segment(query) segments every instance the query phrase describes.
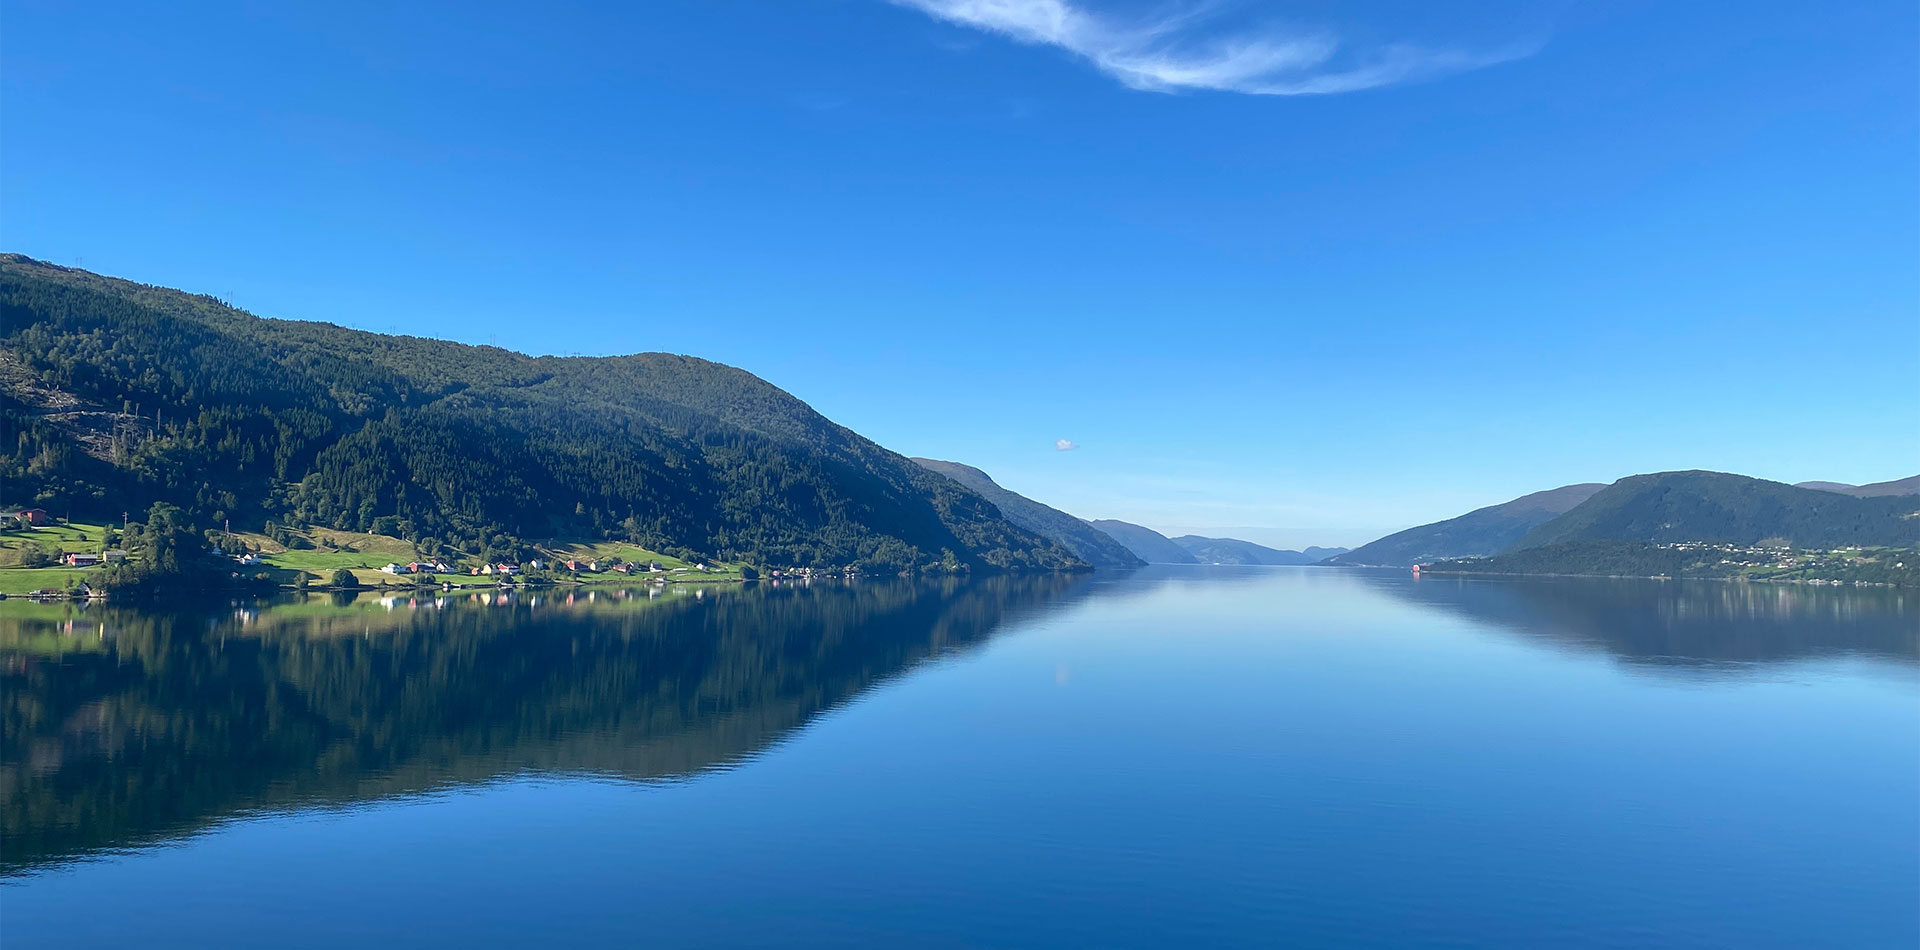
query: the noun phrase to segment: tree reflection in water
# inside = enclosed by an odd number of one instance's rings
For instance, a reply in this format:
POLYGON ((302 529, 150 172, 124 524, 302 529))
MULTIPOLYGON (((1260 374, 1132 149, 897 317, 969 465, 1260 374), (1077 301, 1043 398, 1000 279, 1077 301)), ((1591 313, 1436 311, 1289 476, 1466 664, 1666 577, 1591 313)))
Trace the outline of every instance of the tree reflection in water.
POLYGON ((115 606, 38 608, 0 618, 6 711, 0 792, 4 796, 0 872, 19 873, 108 849, 155 843, 248 810, 363 801, 537 771, 602 774, 637 781, 671 781, 748 759, 827 710, 927 660, 980 644, 1005 624, 1037 608, 1084 594, 1085 577, 1037 576, 935 581, 875 580, 734 587, 299 597, 168 613, 115 606))

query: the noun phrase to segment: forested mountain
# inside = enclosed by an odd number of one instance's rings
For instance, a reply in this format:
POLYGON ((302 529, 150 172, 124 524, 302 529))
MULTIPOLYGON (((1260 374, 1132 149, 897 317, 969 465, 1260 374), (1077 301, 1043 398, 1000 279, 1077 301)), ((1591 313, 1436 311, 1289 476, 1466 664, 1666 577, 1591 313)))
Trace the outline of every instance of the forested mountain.
POLYGON ((1089 522, 1092 526, 1116 540, 1145 562, 1159 564, 1189 564, 1198 563, 1197 559, 1189 552, 1163 535, 1143 526, 1115 520, 1097 520, 1089 522))
POLYGON ((1529 494, 1501 504, 1478 509, 1458 517, 1401 531, 1329 559, 1326 563, 1350 565, 1407 566, 1441 558, 1488 555, 1507 550, 1533 529, 1572 509, 1607 486, 1596 483, 1585 483, 1529 494))
POLYGON ((1837 493, 1860 497, 1875 497, 1920 494, 1920 474, 1902 479, 1859 485, 1820 481, 1796 483, 1796 487, 1837 493))
POLYGON ((1631 476, 1604 488, 1564 514, 1531 530, 1513 546, 1515 550, 1580 541, 1684 542, 1695 541, 1748 544, 1777 539, 1799 548, 1830 548, 1845 545, 1911 546, 1920 543, 1920 495, 1891 495, 1863 498, 1725 473, 1686 471, 1631 476))
POLYGON ((916 457, 911 460, 924 468, 950 478, 993 503, 1007 520, 1018 526, 1057 543, 1078 558, 1097 568, 1128 568, 1141 566, 1144 562, 1116 540, 1080 519, 1002 487, 983 471, 960 463, 916 457))
POLYGON ((1186 535, 1170 540, 1187 551, 1200 563, 1217 564, 1274 565, 1302 565, 1315 563, 1346 549, 1308 549, 1314 552, 1328 552, 1316 555, 1308 552, 1277 549, 1238 539, 1186 535))
POLYGON ((990 501, 816 414, 801 401, 743 370, 664 353, 601 358, 530 357, 506 350, 251 316, 212 299, 6 255, 0 262, 0 502, 34 504, 64 515, 114 519, 158 501, 176 503, 207 525, 231 519, 236 528, 280 520, 405 536, 429 553, 509 553, 535 537, 624 537, 657 549, 779 565, 960 569, 1071 569, 1085 565, 1059 546, 1008 522, 990 501))

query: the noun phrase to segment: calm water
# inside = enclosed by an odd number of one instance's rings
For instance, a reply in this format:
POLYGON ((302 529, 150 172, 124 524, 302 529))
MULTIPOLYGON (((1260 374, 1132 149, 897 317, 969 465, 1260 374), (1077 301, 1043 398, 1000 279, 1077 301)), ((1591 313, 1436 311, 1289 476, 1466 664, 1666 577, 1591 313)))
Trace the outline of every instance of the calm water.
POLYGON ((0 604, 5 713, 0 938, 9 947, 507 945, 596 940, 657 945, 1911 947, 1920 944, 1920 595, 1900 591, 1584 580, 1460 581, 1308 568, 1196 568, 1085 578, 731 588, 695 593, 336 602, 325 598, 177 613, 0 604))

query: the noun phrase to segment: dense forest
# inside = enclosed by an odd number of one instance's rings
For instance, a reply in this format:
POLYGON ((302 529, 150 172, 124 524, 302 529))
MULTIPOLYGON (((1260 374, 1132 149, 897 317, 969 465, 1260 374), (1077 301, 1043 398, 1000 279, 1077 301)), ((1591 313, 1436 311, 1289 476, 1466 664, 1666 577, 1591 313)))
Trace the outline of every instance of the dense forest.
POLYGON ((1753 545, 1773 538, 1795 547, 1820 549, 1851 545, 1911 546, 1920 543, 1920 495, 1856 497, 1726 473, 1699 471, 1680 471, 1631 476, 1611 484, 1568 512, 1531 530, 1514 545, 1515 550, 1576 541, 1707 542, 1753 545))
POLYGON ((895 570, 1054 570, 1086 567, 1061 546, 1009 523, 990 501, 816 414, 801 401, 742 370, 684 356, 653 354, 600 358, 532 357, 495 348, 255 317, 212 299, 6 255, 0 265, 0 503, 37 505, 59 516, 118 521, 159 501, 177 505, 201 527, 306 524, 405 537, 431 556, 512 556, 536 538, 619 538, 667 552, 773 565, 895 570))

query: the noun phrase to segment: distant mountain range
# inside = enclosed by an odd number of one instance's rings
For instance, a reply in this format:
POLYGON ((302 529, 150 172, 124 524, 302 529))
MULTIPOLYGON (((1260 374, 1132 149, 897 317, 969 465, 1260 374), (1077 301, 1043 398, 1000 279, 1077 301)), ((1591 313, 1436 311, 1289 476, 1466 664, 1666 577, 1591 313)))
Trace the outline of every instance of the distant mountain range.
POLYGON ((1142 566, 1145 562, 1117 540, 1078 518, 1004 488, 981 470, 961 463, 916 457, 911 460, 923 468, 950 478, 993 503, 1004 517, 1013 524, 1059 544, 1081 560, 1097 568, 1126 568, 1142 566))
POLYGON ((1148 563, 1163 564, 1303 565, 1317 563, 1326 558, 1347 552, 1345 548, 1310 547, 1303 551, 1281 550, 1238 539, 1208 537, 1189 535, 1171 539, 1149 528, 1118 520, 1097 520, 1089 523, 1128 548, 1135 556, 1148 563))
POLYGON ((1451 519, 1403 530, 1327 560, 1331 564, 1406 567, 1436 559, 1497 554, 1512 547, 1531 531, 1582 504, 1607 486, 1600 483, 1581 483, 1525 495, 1505 503, 1481 508, 1451 519))
POLYGON ((1816 481, 1797 483, 1795 487, 1843 494, 1859 497, 1877 497, 1920 494, 1920 474, 1907 478, 1863 485, 1854 485, 1834 482, 1816 481))
POLYGON ((1330 557, 1346 553, 1347 549, 1312 547, 1302 551, 1276 549, 1243 540, 1186 535, 1170 540, 1192 555, 1197 562, 1209 564, 1293 565, 1313 564, 1330 557))

